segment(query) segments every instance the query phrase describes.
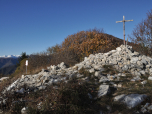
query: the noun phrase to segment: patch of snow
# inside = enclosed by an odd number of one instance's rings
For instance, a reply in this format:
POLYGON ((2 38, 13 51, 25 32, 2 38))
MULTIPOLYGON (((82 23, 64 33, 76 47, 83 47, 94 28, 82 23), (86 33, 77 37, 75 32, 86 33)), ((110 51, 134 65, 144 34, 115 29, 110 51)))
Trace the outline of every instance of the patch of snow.
POLYGON ((17 58, 21 56, 22 55, 2 55, 4 56, 0 56, 0 58, 17 58))

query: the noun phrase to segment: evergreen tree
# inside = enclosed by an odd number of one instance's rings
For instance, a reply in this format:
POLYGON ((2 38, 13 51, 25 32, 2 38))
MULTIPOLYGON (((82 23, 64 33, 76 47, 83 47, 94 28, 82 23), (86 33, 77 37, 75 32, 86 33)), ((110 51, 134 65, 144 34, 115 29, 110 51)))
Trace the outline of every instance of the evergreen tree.
POLYGON ((20 66, 20 63, 23 59, 28 58, 28 55, 26 55, 26 52, 22 52, 21 56, 18 58, 19 64, 18 62, 17 67, 20 66))

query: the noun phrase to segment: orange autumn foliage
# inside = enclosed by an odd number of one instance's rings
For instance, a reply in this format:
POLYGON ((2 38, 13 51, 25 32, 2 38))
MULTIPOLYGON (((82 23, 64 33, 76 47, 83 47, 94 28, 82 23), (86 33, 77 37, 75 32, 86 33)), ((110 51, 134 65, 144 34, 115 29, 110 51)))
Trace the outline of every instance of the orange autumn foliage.
POLYGON ((101 32, 98 30, 95 29, 91 31, 81 31, 75 34, 71 35, 70 35, 64 40, 60 46, 61 47, 57 50, 59 54, 60 53, 63 53, 69 51, 74 53, 79 59, 83 59, 83 57, 88 56, 91 54, 99 52, 102 50, 110 49, 111 47, 111 49, 116 47, 120 44, 115 45, 112 40, 114 38, 110 38, 111 36, 106 34, 101 31, 101 32))

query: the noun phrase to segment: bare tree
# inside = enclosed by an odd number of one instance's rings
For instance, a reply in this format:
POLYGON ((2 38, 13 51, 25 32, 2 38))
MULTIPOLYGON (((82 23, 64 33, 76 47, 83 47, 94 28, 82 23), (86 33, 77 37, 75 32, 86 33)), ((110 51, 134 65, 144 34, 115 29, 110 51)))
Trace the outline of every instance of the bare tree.
POLYGON ((141 49, 140 51, 143 52, 146 50, 146 53, 147 51, 149 55, 152 55, 152 51, 151 53, 152 47, 152 10, 150 11, 148 11, 146 19, 141 21, 138 25, 137 24, 135 29, 134 27, 134 29, 131 36, 129 34, 129 37, 133 43, 138 44, 139 44, 141 49))

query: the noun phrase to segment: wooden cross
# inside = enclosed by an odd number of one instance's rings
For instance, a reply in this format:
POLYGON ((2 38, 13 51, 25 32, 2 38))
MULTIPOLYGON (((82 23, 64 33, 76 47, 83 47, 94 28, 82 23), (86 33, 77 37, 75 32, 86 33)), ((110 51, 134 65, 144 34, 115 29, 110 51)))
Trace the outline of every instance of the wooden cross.
POLYGON ((124 40, 124 46, 125 44, 125 22, 134 21, 132 20, 125 20, 125 16, 123 16, 123 20, 121 21, 116 21, 116 23, 123 22, 123 28, 124 40))

